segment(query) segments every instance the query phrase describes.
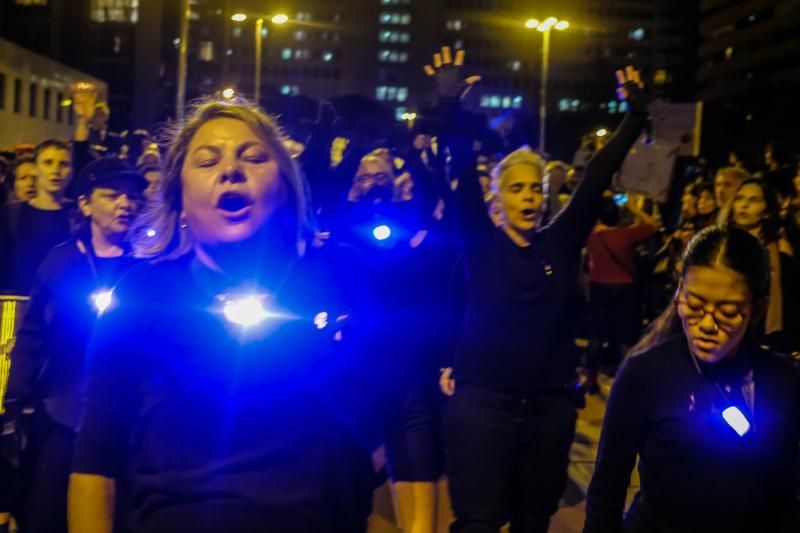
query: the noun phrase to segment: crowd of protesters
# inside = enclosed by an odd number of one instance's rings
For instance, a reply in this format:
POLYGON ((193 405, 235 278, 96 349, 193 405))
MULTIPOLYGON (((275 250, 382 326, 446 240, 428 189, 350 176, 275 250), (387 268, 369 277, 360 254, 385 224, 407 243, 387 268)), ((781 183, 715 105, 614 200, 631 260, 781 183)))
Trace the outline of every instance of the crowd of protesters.
POLYGON ((800 168, 783 145, 771 143, 759 168, 746 168, 736 155, 713 174, 701 165, 677 165, 673 185, 680 199, 675 207, 612 188, 612 178, 647 126, 649 102, 639 72, 630 67, 615 73, 628 112, 611 139, 584 145, 573 166, 526 148, 493 142, 485 117, 465 111, 460 100, 480 78, 462 76, 465 53, 443 48, 424 69, 437 88, 438 102, 410 129, 324 101, 304 137, 288 138, 276 121, 247 100, 210 97, 194 104, 187 120, 155 136, 143 130, 121 137, 107 131, 108 111, 89 84, 78 84, 73 99, 77 120, 73 138, 19 146, 5 154, 0 213, 0 292, 29 298, 12 346, 1 347, 12 359, 4 405, 0 486, 0 532, 14 519, 21 532, 171 531, 365 531, 374 488, 382 482, 372 463, 373 452, 383 445, 403 531, 434 532, 439 479, 447 476, 455 532, 546 531, 566 486, 569 450, 585 395, 600 393, 601 373, 614 379, 587 505, 586 532, 728 531, 761 532, 798 531, 797 462, 800 443, 800 384, 793 361, 800 348, 800 168), (638 455, 642 489, 626 515, 625 498, 638 455))

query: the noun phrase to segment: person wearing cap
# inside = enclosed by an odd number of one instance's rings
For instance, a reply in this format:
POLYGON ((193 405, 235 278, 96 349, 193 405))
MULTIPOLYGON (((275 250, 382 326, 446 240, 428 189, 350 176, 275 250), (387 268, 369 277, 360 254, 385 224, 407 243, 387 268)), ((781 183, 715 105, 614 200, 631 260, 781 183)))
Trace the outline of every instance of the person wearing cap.
POLYGON ((36 275, 30 301, 23 318, 11 356, 11 369, 5 406, 11 422, 25 421, 15 426, 26 428, 27 444, 23 456, 21 477, 26 488, 17 517, 23 532, 66 532, 66 499, 75 435, 82 413, 84 358, 96 317, 114 303, 113 288, 118 280, 134 263, 126 238, 136 216, 147 181, 128 164, 118 158, 108 158, 89 163, 77 177, 75 185, 77 204, 72 217, 72 238, 52 249, 44 259, 36 275), (23 409, 33 407, 33 415, 19 416, 23 409))

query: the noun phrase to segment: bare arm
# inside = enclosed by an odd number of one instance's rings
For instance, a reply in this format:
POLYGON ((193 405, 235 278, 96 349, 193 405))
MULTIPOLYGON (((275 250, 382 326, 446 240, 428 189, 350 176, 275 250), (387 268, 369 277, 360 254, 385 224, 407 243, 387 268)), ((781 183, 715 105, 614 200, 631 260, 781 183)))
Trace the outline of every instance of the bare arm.
POLYGON ((92 474, 73 473, 70 477, 68 496, 68 524, 70 533, 112 533, 114 518, 115 490, 115 481, 110 478, 92 474))
POLYGON ((630 201, 626 204, 626 208, 633 214, 636 219, 636 221, 657 228, 659 227, 659 223, 655 218, 644 211, 639 207, 638 202, 630 201))

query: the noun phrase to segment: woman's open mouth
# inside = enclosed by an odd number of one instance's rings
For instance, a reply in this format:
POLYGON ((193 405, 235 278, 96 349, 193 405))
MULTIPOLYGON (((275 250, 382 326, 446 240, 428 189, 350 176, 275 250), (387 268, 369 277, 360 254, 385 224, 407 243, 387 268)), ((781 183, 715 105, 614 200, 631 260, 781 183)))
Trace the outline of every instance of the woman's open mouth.
POLYGON ((524 209, 522 210, 521 211, 522 217, 527 221, 534 221, 538 217, 538 213, 536 210, 532 209, 524 209))
POLYGON ((225 219, 232 221, 241 221, 248 217, 254 203, 251 197, 241 192, 229 191, 222 194, 219 199, 217 204, 217 208, 225 219))

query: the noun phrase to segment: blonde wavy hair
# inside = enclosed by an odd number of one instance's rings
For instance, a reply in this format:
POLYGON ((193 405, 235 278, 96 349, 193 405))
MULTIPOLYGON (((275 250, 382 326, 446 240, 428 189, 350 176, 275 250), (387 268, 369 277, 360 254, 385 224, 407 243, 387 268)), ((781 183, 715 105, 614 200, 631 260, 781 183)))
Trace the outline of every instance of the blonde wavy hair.
POLYGON ((277 122, 256 105, 240 98, 234 101, 205 98, 194 103, 186 119, 164 133, 165 142, 169 147, 162 163, 163 182, 160 191, 139 216, 132 232, 132 246, 136 257, 156 259, 171 259, 184 255, 193 249, 194 243, 190 233, 180 219, 182 208, 182 184, 181 173, 190 143, 199 129, 212 119, 227 118, 243 121, 256 134, 275 155, 282 179, 287 187, 288 195, 287 208, 293 212, 293 222, 287 226, 287 239, 292 239, 298 243, 311 234, 310 196, 308 186, 297 165, 284 144, 286 137, 277 122))

